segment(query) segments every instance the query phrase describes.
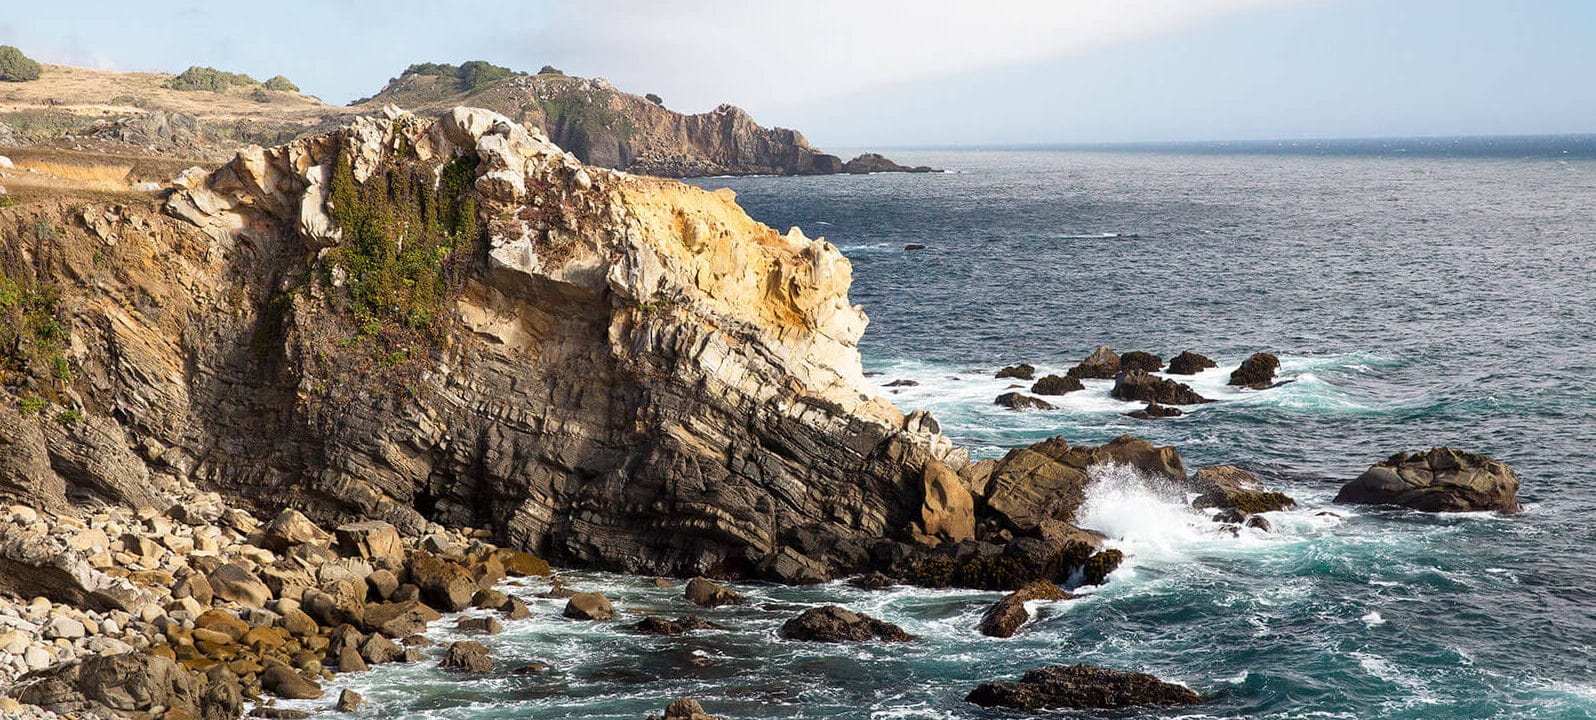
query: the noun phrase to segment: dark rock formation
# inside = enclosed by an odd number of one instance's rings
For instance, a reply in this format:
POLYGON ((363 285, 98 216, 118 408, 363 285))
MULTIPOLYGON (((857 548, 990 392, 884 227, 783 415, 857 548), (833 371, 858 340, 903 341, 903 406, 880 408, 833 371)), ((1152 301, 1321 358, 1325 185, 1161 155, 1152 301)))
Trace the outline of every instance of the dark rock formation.
POLYGON ((1061 395, 1085 389, 1083 385, 1076 377, 1063 377, 1056 375, 1047 375, 1036 381, 1031 388, 1032 392, 1039 395, 1061 395))
POLYGON ((999 600, 983 615, 978 628, 981 633, 988 636, 1004 638, 1011 637, 1019 627, 1030 619, 1025 603, 1034 600, 1062 600, 1074 597, 1051 582, 1042 580, 1030 583, 999 600))
POLYGON ((998 396, 993 403, 1014 410, 1055 410, 1055 406, 1039 398, 1029 396, 1019 392, 1007 392, 998 396))
POLYGON ((1111 396, 1118 399, 1130 401, 1142 401, 1164 405, 1186 405, 1207 403, 1212 401, 1199 395, 1187 385, 1165 378, 1159 378, 1141 370, 1130 370, 1117 374, 1111 396))
POLYGON ((856 642, 874 640, 889 642, 907 642, 914 638, 894 624, 883 621, 833 605, 809 609, 783 624, 779 631, 779 637, 790 640, 817 642, 856 642))
POLYGON ((703 607, 718 607, 724 605, 743 603, 744 598, 741 594, 727 588, 702 577, 694 577, 687 583, 684 593, 685 598, 691 603, 703 607))
POLYGON ((492 672, 494 666, 488 651, 486 647, 474 641, 460 641, 449 644, 444 657, 440 662, 439 668, 451 671, 478 673, 492 672))
POLYGON ((990 682, 981 684, 967 696, 966 701, 986 707, 1001 707, 1032 712, 1045 709, 1101 709, 1153 705, 1188 705, 1201 703, 1204 698, 1186 687, 1162 681, 1151 675, 1080 664, 1071 666, 1055 666, 1028 671, 1019 682, 990 682))
POLYGON ((722 720, 715 716, 708 715, 697 700, 683 697, 671 702, 665 709, 663 716, 650 716, 648 720, 722 720))
POLYGON ((994 376, 999 379, 1010 378, 1026 380, 1032 380, 1035 376, 1035 367, 1026 363, 1022 363, 1016 365, 1006 366, 998 371, 994 376))
POLYGON ((1069 370, 1067 376, 1073 378, 1096 379, 1111 379, 1122 370, 1120 358, 1110 346, 1102 345, 1097 348, 1080 363, 1069 370))
POLYGON ((1289 509, 1296 507, 1295 501, 1283 493, 1268 491, 1257 477, 1246 470, 1233 466, 1212 466, 1199 469, 1190 479, 1190 486, 1200 494, 1192 502, 1193 507, 1198 509, 1215 508, 1234 508, 1247 515, 1289 509))
POLYGON ((1142 351, 1131 351, 1120 355, 1120 365, 1121 371, 1139 370, 1150 373, 1160 371, 1164 365, 1163 361, 1159 356, 1142 351))
POLYGON ((96 716, 175 711, 187 713, 191 717, 213 720, 238 717, 237 708, 229 706, 227 693, 206 693, 203 685, 171 659, 141 652, 131 652, 89 658, 80 663, 61 665, 24 675, 6 692, 23 703, 39 706, 60 714, 92 713, 96 716))
POLYGON ((1126 413, 1127 416, 1138 419, 1157 419, 1171 417, 1175 417, 1183 415, 1184 411, 1176 407, 1166 406, 1160 405, 1155 402, 1149 402, 1144 409, 1126 413))
POLYGON ((1144 439, 1122 436, 1100 447, 1072 446, 1061 436, 1024 448, 1011 451, 992 468, 985 489, 986 506, 992 518, 1019 532, 1036 531, 1045 520, 1072 521, 1076 510, 1084 500, 1084 489, 1090 480, 1088 469, 1095 465, 1112 463, 1130 466, 1152 477, 1183 483, 1187 477, 1179 454, 1171 447, 1155 447, 1144 439))
POLYGON ((271 664, 260 675, 260 682, 263 689, 279 697, 291 699, 319 699, 324 693, 319 684, 305 677, 294 669, 282 664, 271 664))
POLYGON ((1278 357, 1269 353, 1255 353, 1242 363, 1230 376, 1228 385, 1247 387, 1257 389, 1264 389, 1273 385, 1275 373, 1279 367, 1278 357))
POLYGON ((689 615, 672 620, 655 616, 650 616, 626 627, 629 631, 640 634, 667 636, 677 636, 697 630, 726 629, 722 626, 695 616, 689 615))
POLYGON ((1205 369, 1217 367, 1217 362, 1199 354, 1189 351, 1183 351, 1170 360, 1167 371, 1170 374, 1192 375, 1200 372, 1205 369))
POLYGON ((921 173, 936 172, 933 168, 926 166, 904 166, 892 161, 881 154, 875 153, 864 153, 843 164, 842 172, 852 174, 864 174, 886 172, 898 172, 921 173))
POLYGON ((1427 452, 1399 453, 1376 464, 1341 489, 1335 498, 1335 502, 1397 505, 1428 512, 1461 512, 1491 510, 1514 514, 1522 508, 1516 498, 1519 482, 1513 470, 1505 464, 1490 457, 1438 446, 1427 452))

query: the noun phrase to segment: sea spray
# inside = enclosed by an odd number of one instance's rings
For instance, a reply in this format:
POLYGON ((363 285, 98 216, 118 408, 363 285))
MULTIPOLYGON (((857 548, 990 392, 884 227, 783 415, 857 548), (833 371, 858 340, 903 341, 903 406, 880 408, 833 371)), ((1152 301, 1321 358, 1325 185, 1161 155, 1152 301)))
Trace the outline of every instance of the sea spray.
POLYGON ((1128 465, 1106 464, 1092 466, 1088 471, 1090 482, 1084 491, 1085 500, 1075 515, 1078 526, 1103 533, 1132 559, 1162 559, 1186 554, 1190 546, 1204 537, 1213 535, 1213 525, 1209 520, 1189 507, 1184 491, 1165 479, 1151 477, 1128 465))

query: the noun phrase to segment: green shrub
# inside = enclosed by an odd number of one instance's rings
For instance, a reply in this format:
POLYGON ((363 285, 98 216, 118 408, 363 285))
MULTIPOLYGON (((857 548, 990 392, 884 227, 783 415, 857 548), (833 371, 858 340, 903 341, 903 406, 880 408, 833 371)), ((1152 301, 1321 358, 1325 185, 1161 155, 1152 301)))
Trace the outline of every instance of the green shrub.
POLYGON ((279 92, 291 92, 296 93, 300 92, 300 88, 284 76, 277 75, 265 81, 262 85, 268 90, 279 92))
POLYGON ((550 65, 544 65, 538 72, 539 75, 550 75, 563 76, 564 72, 550 65))
POLYGON ((21 82, 37 80, 41 76, 42 69, 39 63, 26 56, 17 48, 13 46, 0 46, 0 81, 13 82, 21 82))
POLYGON ((473 60, 462 64, 458 70, 457 81, 461 91, 474 91, 509 77, 515 73, 508 68, 494 65, 485 61, 473 60))
POLYGON ((183 91, 198 91, 225 92, 229 87, 259 85, 260 83, 246 74, 221 71, 214 68, 202 66, 192 66, 166 83, 163 87, 183 91))
POLYGON ((659 106, 663 107, 664 105, 662 98, 658 95, 654 93, 649 93, 644 96, 646 100, 647 100, 659 106))
POLYGON ((256 88, 250 95, 251 99, 260 103, 269 103, 273 101, 272 95, 263 88, 256 88))
POLYGON ((56 419, 57 423, 63 426, 69 426, 81 422, 85 419, 85 415, 80 411, 73 409, 69 409, 57 414, 56 419))

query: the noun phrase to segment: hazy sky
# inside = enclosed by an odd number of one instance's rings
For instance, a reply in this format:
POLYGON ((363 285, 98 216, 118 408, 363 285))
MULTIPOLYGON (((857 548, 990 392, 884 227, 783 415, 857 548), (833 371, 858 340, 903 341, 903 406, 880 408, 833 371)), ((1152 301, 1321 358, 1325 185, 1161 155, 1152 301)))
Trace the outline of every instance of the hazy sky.
POLYGON ((607 77, 622 90, 659 93, 675 110, 704 111, 723 101, 746 107, 763 124, 797 127, 821 146, 1038 143, 1569 132, 1596 132, 1596 0, 1091 0, 948 2, 940 0, 759 0, 542 2, 403 0, 279 0, 263 3, 165 1, 157 6, 122 1, 77 0, 70 2, 10 2, 0 17, 0 44, 15 44, 42 61, 134 70, 179 71, 194 63, 265 77, 281 73, 332 103, 370 95, 411 62, 483 59, 529 71, 550 63, 573 74, 607 77))

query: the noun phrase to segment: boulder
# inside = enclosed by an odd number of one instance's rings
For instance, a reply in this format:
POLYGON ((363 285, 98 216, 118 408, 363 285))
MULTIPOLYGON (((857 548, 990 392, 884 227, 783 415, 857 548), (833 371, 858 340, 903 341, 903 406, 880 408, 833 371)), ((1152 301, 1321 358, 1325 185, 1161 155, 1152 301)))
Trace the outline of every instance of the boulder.
POLYGON ((1093 465, 1113 463, 1128 465, 1147 475, 1184 483, 1186 475, 1180 456, 1172 447, 1157 447, 1144 440, 1126 435, 1100 447, 1072 446, 1061 436, 1011 451, 993 467, 986 488, 986 507, 992 517, 1015 532, 1035 532, 1044 520, 1072 521, 1076 510, 1084 500, 1084 489, 1090 480, 1088 469, 1093 465))
POLYGON ((1153 705, 1189 705, 1201 703, 1204 699, 1187 687, 1162 681, 1151 675, 1080 664, 1071 666, 1054 666, 1028 671, 1019 682, 983 682, 966 697, 966 701, 985 707, 1000 707, 1031 712, 1047 709, 1104 709, 1153 705))
POLYGON ((655 616, 649 616, 631 625, 626 626, 627 630, 640 634, 668 636, 678 636, 691 631, 713 629, 726 629, 722 626, 691 615, 687 615, 673 620, 655 616))
POLYGON ((361 657, 370 664, 383 664, 397 661, 405 658, 405 650, 381 634, 373 633, 361 643, 359 649, 361 657))
POLYGON ((403 637, 425 631, 428 623, 441 619, 441 614, 418 600, 407 601, 386 603, 368 603, 363 611, 362 627, 365 631, 379 633, 391 637, 403 637))
POLYGON ((1082 379, 1112 379, 1121 369, 1121 363, 1120 358, 1109 345, 1100 345, 1080 363, 1070 369, 1067 373, 1068 377, 1082 379))
POLYGON ((1024 380, 1032 380, 1035 376, 1035 370, 1034 366, 1024 363, 1008 366, 1001 369, 995 374, 995 378, 1000 379, 1010 378, 1024 380))
POLYGON ((262 608, 272 599, 272 592, 257 575, 238 563, 230 563, 219 566, 208 574, 207 580, 216 598, 251 607, 262 608))
POLYGON ((401 537, 395 527, 389 523, 380 521, 365 521, 339 525, 335 530, 339 548, 346 554, 372 560, 385 559, 401 564, 405 556, 405 548, 401 537))
POLYGON ((575 593, 568 601, 562 613, 564 617, 578 620, 597 621, 604 621, 612 619, 614 615, 614 609, 610 600, 600 593, 575 593))
POLYGON ((1399 453, 1378 463, 1341 488, 1334 501, 1341 503, 1398 505, 1427 512, 1463 512, 1493 510, 1505 513, 1517 513, 1521 508, 1516 496, 1520 481, 1509 466, 1491 457, 1437 446, 1427 452, 1399 453))
POLYGON ((479 588, 478 581, 466 567, 429 552, 418 551, 412 554, 410 561, 410 582, 419 588, 422 600, 436 609, 446 612, 459 612, 469 607, 471 599, 479 588))
POLYGON ((1056 407, 1042 399, 1012 391, 1001 394, 995 399, 994 403, 1012 410, 1020 411, 1027 410, 1054 410, 1056 407))
POLYGON ((482 616, 478 617, 468 617, 460 618, 456 624, 456 630, 465 633, 498 634, 503 631, 503 627, 493 616, 482 616))
POLYGON ((338 673, 363 672, 369 669, 367 662, 361 655, 358 648, 352 644, 343 644, 336 653, 338 673))
POLYGON ((1024 603, 1035 600, 1070 600, 1073 596, 1059 588, 1052 582, 1040 580, 1031 583, 1005 596, 992 606, 983 616, 978 627, 981 633, 988 636, 1003 638, 1011 637, 1030 617, 1024 603))
POLYGON ((1216 362, 1205 356, 1189 351, 1183 351, 1170 360, 1166 373, 1171 374, 1192 375, 1200 372, 1205 369, 1214 368, 1218 366, 1216 362))
POLYGON ((444 657, 440 662, 439 667, 444 670, 460 672, 482 673, 491 672, 494 666, 486 647, 474 641, 460 641, 449 644, 444 657))
POLYGON ((741 604, 745 598, 740 594, 702 577, 693 577, 686 585, 684 595, 689 602, 700 607, 715 607, 732 604, 741 604))
POLYGON ((1129 417, 1146 420, 1183 416, 1185 412, 1176 407, 1160 405, 1155 402, 1150 402, 1142 409, 1125 414, 1129 417))
POLYGON ((210 709, 196 679, 171 659, 140 651, 90 657, 79 663, 69 663, 21 676, 7 691, 23 703, 40 706, 64 714, 88 713, 97 716, 108 716, 107 710, 119 714, 148 713, 174 711, 187 713, 192 717, 214 717, 204 711, 210 709))
POLYGON ((351 689, 346 688, 341 691, 335 707, 336 712, 350 713, 358 711, 365 703, 364 697, 357 692, 351 689))
POLYGON ((78 607, 100 611, 119 610, 135 613, 155 600, 150 593, 125 579, 102 572, 80 552, 64 547, 47 534, 9 531, 0 533, 0 594, 26 598, 41 596, 78 607))
POLYGON ((1164 365, 1162 358, 1156 355, 1141 351, 1131 351, 1120 355, 1121 371, 1138 370, 1151 373, 1160 371, 1164 365))
POLYGON ((1186 385, 1167 378, 1160 378, 1141 370, 1129 370, 1115 375, 1115 383, 1110 395, 1117 399, 1129 401, 1142 401, 1164 405, 1186 405, 1207 403, 1213 401, 1203 397, 1186 385))
POLYGON ((961 482, 956 474, 940 461, 929 460, 922 469, 923 502, 921 508, 921 528, 925 535, 946 541, 957 542, 973 538, 975 533, 974 501, 969 492, 961 482))
POLYGON ((274 663, 268 666, 259 676, 262 689, 279 697, 289 699, 313 699, 320 698, 324 692, 319 684, 305 677, 286 665, 274 663))
POLYGON ((261 530, 260 545, 277 553, 284 553, 293 545, 308 544, 326 548, 332 542, 332 535, 321 529, 302 513, 294 509, 290 508, 284 510, 261 530))
POLYGON ((684 697, 671 702, 666 708, 663 716, 650 716, 649 720, 720 720, 720 718, 706 714, 699 702, 691 698, 684 697))
POLYGON ((493 555, 503 566, 507 575, 512 577, 533 576, 548 576, 552 571, 547 561, 523 551, 507 548, 501 548, 494 551, 493 555))
POLYGON ((250 629, 250 625, 227 612, 219 609, 213 609, 205 612, 195 618, 194 625, 196 629, 202 629, 224 633, 229 642, 239 642, 250 629))
POLYGON ((1048 395, 1057 396, 1084 389, 1084 385, 1076 377, 1064 377, 1050 374, 1039 379, 1032 385, 1031 392, 1040 395, 1048 395))
POLYGON ((1268 353, 1255 353, 1242 363, 1230 376, 1228 381, 1228 385, 1262 389, 1268 388, 1273 384, 1275 374, 1279 366, 1279 360, 1275 355, 1268 353))
POLYGON ((1212 466, 1199 469, 1191 478, 1189 486, 1200 494, 1191 502, 1193 507, 1198 509, 1215 508, 1234 508, 1247 515, 1295 508, 1296 504, 1292 498, 1281 493, 1268 491, 1257 477, 1246 470, 1233 466, 1212 466))
POLYGON ((887 642, 907 642, 914 638, 896 625, 834 605, 807 609, 798 616, 785 622, 778 631, 782 639, 815 642, 857 642, 875 639, 887 642))

